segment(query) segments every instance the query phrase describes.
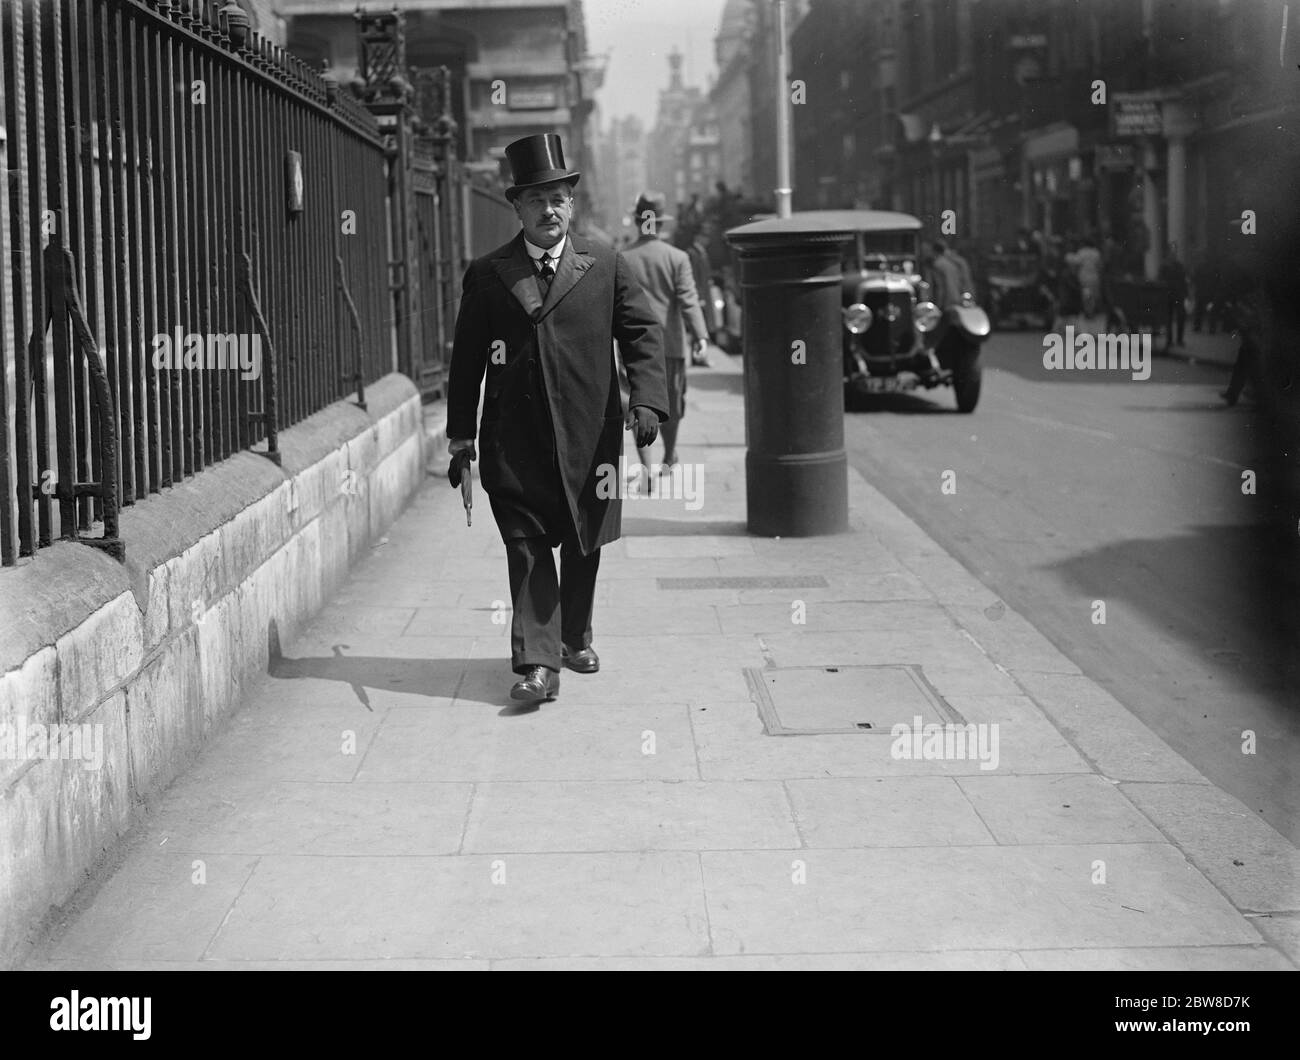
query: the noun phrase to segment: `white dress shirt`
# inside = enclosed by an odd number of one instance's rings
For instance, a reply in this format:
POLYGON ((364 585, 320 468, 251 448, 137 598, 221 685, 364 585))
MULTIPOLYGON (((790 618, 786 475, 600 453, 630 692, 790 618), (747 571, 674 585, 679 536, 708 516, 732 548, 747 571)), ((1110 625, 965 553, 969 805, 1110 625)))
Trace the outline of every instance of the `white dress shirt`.
POLYGON ((567 239, 567 235, 550 248, 543 248, 535 245, 525 237, 524 241, 526 250, 536 271, 539 268, 540 259, 544 256, 550 256, 553 270, 558 271, 558 263, 567 239))

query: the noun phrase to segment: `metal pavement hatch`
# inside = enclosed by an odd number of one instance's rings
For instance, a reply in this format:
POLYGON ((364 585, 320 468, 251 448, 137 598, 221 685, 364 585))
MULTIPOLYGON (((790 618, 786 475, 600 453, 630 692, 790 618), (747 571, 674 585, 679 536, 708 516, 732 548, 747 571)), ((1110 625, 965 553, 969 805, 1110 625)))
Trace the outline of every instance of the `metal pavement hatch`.
POLYGON ((912 726, 916 717, 921 717, 921 724, 966 724, 965 719, 942 699, 925 678, 919 666, 907 664, 768 668, 747 668, 744 673, 768 735, 853 734, 888 734, 896 723, 912 726))

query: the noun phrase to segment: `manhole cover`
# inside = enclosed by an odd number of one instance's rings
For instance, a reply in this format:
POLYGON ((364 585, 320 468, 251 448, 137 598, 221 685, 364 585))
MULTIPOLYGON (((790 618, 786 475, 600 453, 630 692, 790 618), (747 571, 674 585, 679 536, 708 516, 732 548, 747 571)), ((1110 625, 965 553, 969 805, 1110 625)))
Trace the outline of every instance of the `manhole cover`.
POLYGON ((964 719, 928 684, 918 665, 891 664, 874 666, 800 667, 772 669, 748 668, 745 673, 768 735, 788 735, 844 733, 889 735, 892 726, 901 723, 912 727, 919 716, 921 725, 966 724, 964 719))
POLYGON ((828 588, 828 584, 823 576, 715 576, 711 577, 689 577, 675 578, 665 577, 656 579, 658 588, 664 590, 741 589, 828 588))

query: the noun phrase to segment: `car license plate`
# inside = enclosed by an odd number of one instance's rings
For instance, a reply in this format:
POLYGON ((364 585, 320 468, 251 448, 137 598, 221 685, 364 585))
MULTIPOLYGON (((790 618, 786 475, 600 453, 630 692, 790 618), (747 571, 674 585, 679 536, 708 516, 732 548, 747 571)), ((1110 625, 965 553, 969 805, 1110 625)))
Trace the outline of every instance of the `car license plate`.
POLYGON ((871 392, 895 392, 913 389, 916 385, 915 377, 890 376, 882 377, 871 376, 866 380, 867 390, 871 392))

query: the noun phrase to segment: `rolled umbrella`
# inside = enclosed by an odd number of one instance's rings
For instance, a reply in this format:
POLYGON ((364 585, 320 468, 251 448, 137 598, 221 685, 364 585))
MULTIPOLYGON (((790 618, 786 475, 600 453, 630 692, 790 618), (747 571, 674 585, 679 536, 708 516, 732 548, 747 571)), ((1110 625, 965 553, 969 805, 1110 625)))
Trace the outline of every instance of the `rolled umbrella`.
POLYGON ((448 477, 452 487, 459 486, 461 491, 463 504, 466 512, 467 526, 472 526, 472 478, 471 457, 469 449, 462 449, 453 455, 449 464, 448 477))

